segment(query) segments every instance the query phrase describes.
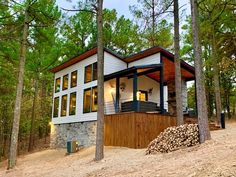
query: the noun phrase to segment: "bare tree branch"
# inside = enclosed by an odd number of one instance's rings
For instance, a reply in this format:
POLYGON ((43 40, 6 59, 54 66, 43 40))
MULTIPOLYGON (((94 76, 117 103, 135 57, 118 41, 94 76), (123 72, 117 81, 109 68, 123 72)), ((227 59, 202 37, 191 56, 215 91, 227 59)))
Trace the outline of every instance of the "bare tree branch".
POLYGON ((94 11, 85 9, 69 9, 61 7, 62 10, 70 12, 83 12, 96 13, 94 11))

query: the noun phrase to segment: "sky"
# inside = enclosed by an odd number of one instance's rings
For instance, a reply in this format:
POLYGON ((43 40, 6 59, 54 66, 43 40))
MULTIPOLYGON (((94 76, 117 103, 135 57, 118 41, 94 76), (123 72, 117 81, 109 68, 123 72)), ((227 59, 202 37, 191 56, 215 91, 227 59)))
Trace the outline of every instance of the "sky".
MULTIPOLYGON (((132 5, 137 4, 137 0, 104 0, 104 8, 112 9, 116 9, 118 16, 124 15, 126 18, 130 18, 132 20, 133 18, 129 10, 129 6, 132 5)), ((69 0, 72 2, 70 2, 67 0, 57 0, 57 3, 59 7, 63 7, 66 8, 71 9, 73 8, 73 4, 74 6, 78 0, 69 0)), ((189 0, 179 0, 179 7, 183 6, 182 9, 186 9, 186 15, 190 15, 190 7, 189 0)), ((184 19, 181 19, 180 22, 183 23, 184 21, 184 19)))

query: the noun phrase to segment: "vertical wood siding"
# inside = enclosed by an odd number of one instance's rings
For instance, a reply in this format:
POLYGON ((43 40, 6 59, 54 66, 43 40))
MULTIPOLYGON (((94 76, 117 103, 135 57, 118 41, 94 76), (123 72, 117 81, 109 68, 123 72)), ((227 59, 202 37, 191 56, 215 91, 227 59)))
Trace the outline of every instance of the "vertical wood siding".
POLYGON ((176 125, 176 118, 169 116, 164 116, 159 114, 137 113, 131 112, 133 113, 125 113, 109 115, 105 115, 105 128, 104 137, 106 146, 119 146, 133 148, 146 148, 150 142, 158 136, 162 131, 168 127, 176 125))

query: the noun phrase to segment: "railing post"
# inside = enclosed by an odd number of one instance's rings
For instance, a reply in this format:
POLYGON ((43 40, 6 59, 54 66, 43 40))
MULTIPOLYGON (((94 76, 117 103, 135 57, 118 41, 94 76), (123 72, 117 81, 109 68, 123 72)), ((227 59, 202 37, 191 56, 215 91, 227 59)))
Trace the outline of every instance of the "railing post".
POLYGON ((138 88, 136 87, 138 87, 137 84, 138 86, 137 79, 137 69, 133 74, 133 106, 132 104, 133 108, 133 111, 137 112, 138 110, 137 93, 138 88))
POLYGON ((120 85, 120 79, 118 76, 116 79, 116 98, 115 102, 116 100, 115 105, 115 112, 118 113, 120 111, 119 106, 120 91, 120 87, 119 89, 120 85))

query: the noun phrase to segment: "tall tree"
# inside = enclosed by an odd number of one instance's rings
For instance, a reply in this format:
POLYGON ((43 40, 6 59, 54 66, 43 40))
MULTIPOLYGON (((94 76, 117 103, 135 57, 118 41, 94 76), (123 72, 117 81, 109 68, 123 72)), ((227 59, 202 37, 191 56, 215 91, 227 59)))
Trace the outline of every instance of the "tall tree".
POLYGON ((26 6, 24 12, 24 17, 23 28, 22 39, 20 49, 20 61, 19 70, 18 81, 16 89, 16 96, 14 112, 13 124, 11 138, 10 151, 8 163, 8 169, 14 168, 14 167, 16 163, 17 151, 18 137, 19 127, 21 108, 21 100, 22 96, 23 84, 24 71, 26 55, 27 45, 27 41, 29 25, 29 6, 31 5, 30 3, 26 3, 26 6))
POLYGON ((180 125, 184 123, 183 116, 183 110, 182 91, 182 82, 181 73, 180 58, 180 54, 179 35, 179 9, 178 0, 174 0, 174 39, 175 57, 175 62, 174 60, 175 66, 175 83, 176 101, 176 105, 177 121, 177 125, 180 125))
POLYGON ((167 21, 163 19, 163 14, 167 13, 173 2, 172 0, 138 0, 139 5, 130 6, 130 10, 131 12, 135 17, 138 21, 138 23, 142 32, 142 35, 144 39, 143 44, 147 48, 153 47, 158 45, 166 48, 170 47, 172 44, 172 42, 171 25, 167 23, 167 21), (163 33, 168 33, 168 35, 163 36, 163 33), (162 25, 165 24, 164 26, 162 25))
POLYGON ((202 68, 201 51, 201 46, 199 40, 199 34, 198 17, 197 0, 190 0, 191 6, 192 26, 194 53, 195 78, 197 95, 197 99, 198 117, 198 121, 200 138, 200 142, 203 143, 207 140, 211 138, 210 131, 209 132, 208 118, 206 101, 205 86, 205 81, 202 68))
MULTIPOLYGON (((16 165, 17 148, 19 132, 19 127, 21 111, 21 102, 22 96, 25 65, 26 56, 29 51, 33 51, 36 49, 33 47, 28 51, 29 46, 34 46, 35 42, 32 36, 34 35, 33 31, 37 28, 45 28, 48 24, 53 25, 56 19, 54 15, 58 15, 57 6, 55 9, 55 1, 53 0, 47 1, 49 0, 27 0, 20 3, 14 2, 18 8, 15 8, 20 11, 20 15, 16 17, 20 23, 23 16, 23 28, 21 44, 20 49, 20 60, 18 82, 16 89, 16 96, 14 112, 13 126, 12 129, 10 149, 8 164, 8 169, 12 168, 16 165)), ((35 115, 34 111, 32 111, 32 121, 31 128, 32 126, 31 132, 33 132, 35 115)), ((12 9, 13 12, 16 9, 12 9)), ((31 135, 31 141, 33 138, 31 135)))
POLYGON ((220 60, 218 50, 219 52, 219 46, 217 40, 216 40, 218 33, 222 27, 222 20, 221 16, 226 15, 225 12, 229 3, 230 4, 233 1, 229 0, 223 1, 221 0, 216 2, 214 1, 209 1, 207 0, 202 2, 199 5, 200 11, 201 9, 202 15, 201 13, 202 18, 207 18, 203 23, 203 27, 207 29, 209 29, 205 31, 209 34, 208 35, 211 47, 211 60, 213 72, 214 88, 215 99, 216 117, 216 122, 219 126, 221 115, 222 109, 220 85, 220 79, 219 66, 220 60))
POLYGON ((97 0, 97 52, 98 78, 97 82, 98 94, 98 101, 97 122, 97 126, 96 143, 96 147, 95 160, 98 161, 104 158, 104 56, 103 37, 103 0, 97 0))

